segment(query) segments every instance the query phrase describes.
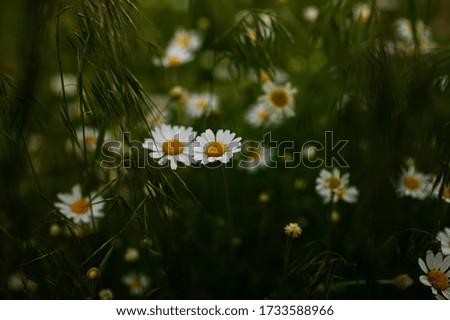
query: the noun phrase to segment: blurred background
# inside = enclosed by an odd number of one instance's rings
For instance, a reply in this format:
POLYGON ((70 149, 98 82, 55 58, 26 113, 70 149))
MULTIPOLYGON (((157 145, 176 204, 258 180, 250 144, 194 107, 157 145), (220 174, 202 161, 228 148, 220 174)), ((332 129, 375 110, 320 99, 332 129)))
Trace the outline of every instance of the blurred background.
POLYGON ((445 196, 450 149, 449 130, 450 19, 450 4, 446 1, 353 1, 347 0, 295 1, 105 0, 49 1, 3 0, 0 5, 0 298, 11 299, 434 299, 429 289, 418 281, 421 271, 416 261, 430 249, 437 253, 441 246, 435 235, 450 224, 449 209, 445 196), (246 154, 261 164, 253 170, 239 166, 246 149, 225 166, 161 167, 141 145, 161 123, 191 127, 199 134, 207 129, 229 129, 245 141, 267 143, 268 132, 273 141, 288 142, 273 159, 273 169, 252 152, 246 154), (57 208, 58 194, 70 194, 74 185, 80 185, 84 196, 101 194, 103 218, 82 226, 57 208), (290 97, 294 114, 264 123, 265 118, 252 115, 253 106, 264 101, 270 83, 286 91, 289 86, 297 91, 290 97), (315 188, 321 169, 349 174, 349 184, 359 190, 356 201, 326 201, 315 188), (335 146, 339 140, 349 140, 339 152, 348 166, 335 162, 317 167, 315 160, 327 158, 326 151, 309 147, 325 142, 326 131, 332 131, 335 146), (428 196, 410 196, 401 184, 406 169, 427 174, 428 196), (193 100, 204 94, 211 109, 197 116, 188 112, 193 100), (172 46, 178 31, 190 32, 181 40, 199 42, 187 52, 172 46), (291 238, 283 230, 288 223, 297 223, 303 231, 298 238, 291 238), (119 153, 111 154, 103 144, 108 141, 120 141, 119 153), (101 161, 112 157, 117 161, 108 168, 101 161))

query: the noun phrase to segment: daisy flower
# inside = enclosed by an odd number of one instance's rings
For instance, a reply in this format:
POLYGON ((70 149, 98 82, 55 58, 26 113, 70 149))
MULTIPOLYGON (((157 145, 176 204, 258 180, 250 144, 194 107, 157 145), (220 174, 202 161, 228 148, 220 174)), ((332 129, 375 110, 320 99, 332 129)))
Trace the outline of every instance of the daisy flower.
POLYGON ((450 255, 450 228, 444 228, 444 230, 439 232, 438 233, 436 239, 441 243, 441 247, 442 253, 446 256, 450 255))
POLYGON ((335 203, 339 201, 340 200, 344 201, 348 203, 356 203, 358 198, 359 192, 357 188, 352 186, 353 187, 343 187, 339 189, 335 192, 333 194, 333 202, 335 203))
POLYGON ((207 164, 212 162, 219 161, 226 164, 232 158, 233 154, 241 150, 241 137, 235 138, 236 134, 231 132, 228 130, 219 129, 215 135, 211 129, 207 129, 206 131, 196 138, 196 144, 194 148, 194 159, 201 162, 203 164, 207 164))
POLYGON ((286 83, 285 85, 279 85, 272 82, 265 82, 263 86, 264 95, 259 98, 259 101, 267 106, 271 113, 276 115, 281 116, 286 118, 295 116, 294 105, 294 100, 293 96, 298 91, 292 87, 290 83, 286 83))
POLYGON ((218 106, 219 100, 217 95, 213 94, 205 93, 199 94, 192 94, 189 98, 187 102, 186 109, 187 114, 192 118, 198 118, 204 115, 209 115, 210 113, 218 110, 218 106))
POLYGON ((267 105, 262 103, 258 103, 250 107, 250 108, 245 115, 245 119, 250 126, 255 127, 265 127, 271 125, 276 125, 282 122, 282 118, 281 114, 272 112, 267 105))
POLYGON ((122 281, 125 285, 129 287, 130 291, 130 294, 136 296, 142 295, 149 286, 150 284, 150 280, 147 275, 141 273, 132 272, 122 277, 122 281))
POLYGON ((432 251, 428 250, 427 252, 425 261, 420 258, 418 260, 419 265, 422 270, 425 274, 419 277, 420 282, 425 285, 431 287, 431 290, 434 295, 444 297, 450 299, 449 277, 450 275, 450 255, 444 258, 441 252, 437 252, 435 256, 432 251))
POLYGON ((334 204, 340 200, 350 203, 356 203, 359 193, 358 189, 352 186, 348 186, 349 180, 349 175, 348 173, 341 175, 339 170, 335 168, 332 172, 322 169, 319 176, 316 180, 316 190, 320 196, 322 196, 324 203, 328 203, 332 201, 334 204))
POLYGON ((423 200, 426 198, 429 193, 430 177, 429 176, 417 171, 413 165, 409 166, 407 170, 403 170, 402 174, 398 182, 397 192, 402 198, 407 196, 418 199, 423 200))
POLYGON ((56 196, 61 201, 55 203, 55 207, 63 214, 68 218, 72 220, 77 224, 86 224, 90 222, 92 218, 100 218, 104 216, 102 211, 104 206, 102 195, 92 194, 88 197, 83 197, 79 183, 72 187, 72 193, 61 193, 56 196))
POLYGON ((97 130, 93 128, 89 127, 85 127, 84 130, 84 135, 83 132, 83 128, 78 129, 76 133, 78 142, 82 149, 84 149, 84 145, 86 145, 86 149, 88 152, 92 152, 96 151, 99 134, 97 130))
POLYGON ((187 30, 180 28, 181 29, 177 29, 173 37, 169 43, 169 47, 173 46, 177 46, 190 51, 195 51, 199 49, 201 45, 201 41, 199 33, 195 31, 191 30, 187 30))
POLYGON ((171 169, 176 170, 178 161, 188 166, 192 163, 191 151, 192 151, 190 146, 197 133, 190 127, 178 126, 162 125, 152 130, 151 133, 153 138, 144 140, 143 147, 144 148, 152 150, 149 155, 155 159, 159 159, 158 164, 162 166, 166 164, 169 161, 171 169))
MULTIPOLYGON (((403 41, 412 43, 414 42, 414 38, 413 25, 411 21, 405 18, 401 18, 395 21, 395 31, 398 38, 403 41)), ((431 32, 429 27, 424 24, 422 20, 416 20, 415 22, 416 36, 419 41, 424 40, 431 40, 431 32)))
POLYGON ((262 146, 254 147, 246 146, 243 155, 245 159, 239 162, 239 167, 246 169, 252 172, 256 171, 262 168, 269 167, 271 159, 271 152, 270 148, 262 146))
POLYGON ((167 48, 165 53, 162 59, 154 59, 153 63, 157 66, 170 67, 175 67, 193 61, 194 57, 191 51, 185 48, 178 46, 172 45, 167 48))

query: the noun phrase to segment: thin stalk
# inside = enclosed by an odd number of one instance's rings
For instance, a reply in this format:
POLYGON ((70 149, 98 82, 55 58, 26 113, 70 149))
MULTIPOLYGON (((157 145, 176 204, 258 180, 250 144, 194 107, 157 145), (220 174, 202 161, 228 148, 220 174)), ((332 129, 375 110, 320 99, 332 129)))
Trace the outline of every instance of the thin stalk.
POLYGON ((284 252, 283 266, 282 281, 282 291, 285 292, 286 292, 287 288, 288 268, 289 264, 289 260, 290 250, 292 242, 292 238, 288 237, 286 241, 284 252))

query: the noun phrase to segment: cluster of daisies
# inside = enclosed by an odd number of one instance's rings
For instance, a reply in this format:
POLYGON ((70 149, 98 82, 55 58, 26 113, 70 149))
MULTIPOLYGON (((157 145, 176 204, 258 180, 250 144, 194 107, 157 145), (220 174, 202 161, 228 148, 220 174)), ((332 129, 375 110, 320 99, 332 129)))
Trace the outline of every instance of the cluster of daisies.
POLYGON ((321 170, 316 180, 316 190, 318 194, 322 197, 324 203, 329 203, 331 202, 336 203, 340 200, 350 203, 354 203, 357 202, 359 192, 357 188, 353 186, 349 186, 349 173, 341 174, 339 169, 335 168, 331 171, 324 169, 321 170))
POLYGON ((179 165, 190 166, 195 163, 200 163, 204 165, 218 161, 222 163, 226 163, 230 161, 234 154, 241 150, 241 137, 236 137, 236 134, 227 130, 220 129, 214 133, 210 128, 199 135, 190 127, 165 125, 165 124, 157 127, 151 131, 152 138, 145 140, 142 147, 151 150, 150 155, 153 159, 158 159, 158 165, 163 166, 169 164, 171 169, 175 170, 179 165))
POLYGON ((202 43, 201 37, 198 31, 190 30, 186 30, 181 28, 176 30, 172 38, 169 42, 161 59, 154 59, 154 64, 158 66, 169 67, 175 67, 189 62, 193 60, 195 52, 201 47, 202 43))

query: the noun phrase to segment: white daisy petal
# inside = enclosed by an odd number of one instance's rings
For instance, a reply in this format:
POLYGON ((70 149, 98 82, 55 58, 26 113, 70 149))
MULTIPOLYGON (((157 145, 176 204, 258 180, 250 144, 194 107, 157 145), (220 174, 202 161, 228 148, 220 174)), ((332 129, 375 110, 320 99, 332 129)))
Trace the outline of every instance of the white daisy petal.
POLYGON ((435 268, 435 259, 433 254, 432 251, 428 250, 426 256, 426 263, 429 269, 430 270, 436 269, 435 268))
POLYGON ((431 284, 428 280, 427 276, 423 275, 422 274, 419 278, 420 282, 425 285, 427 286, 431 286, 431 284))

